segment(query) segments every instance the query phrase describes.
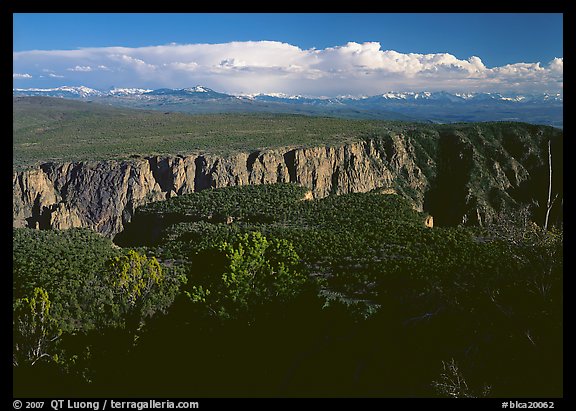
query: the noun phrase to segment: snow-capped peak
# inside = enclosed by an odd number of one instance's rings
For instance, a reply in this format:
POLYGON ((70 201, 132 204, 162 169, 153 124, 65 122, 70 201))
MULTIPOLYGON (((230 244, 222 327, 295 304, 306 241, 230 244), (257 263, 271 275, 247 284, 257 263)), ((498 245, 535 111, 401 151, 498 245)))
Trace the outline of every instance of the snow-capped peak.
POLYGON ((508 101, 516 102, 520 102, 526 100, 526 98, 525 96, 517 95, 519 96, 507 97, 501 97, 501 100, 508 101))
POLYGON ((265 96, 278 98, 283 99, 290 99, 294 100, 295 99, 300 99, 304 97, 300 95, 290 95, 285 93, 277 92, 273 92, 271 93, 261 93, 257 95, 260 96, 265 96))
POLYGON ((454 93, 454 95, 461 98, 465 100, 472 98, 475 96, 475 93, 454 93))
POLYGON ((336 100, 361 100, 369 98, 371 96, 365 95, 356 95, 348 94, 346 95, 338 95, 336 98, 336 100))
POLYGON ((61 86, 54 88, 40 88, 18 89, 14 89, 14 91, 28 92, 47 93, 68 93, 82 97, 97 96, 101 96, 104 94, 102 92, 94 89, 83 86, 61 86))
POLYGON ((204 93, 212 91, 212 90, 207 88, 198 85, 191 88, 187 88, 183 89, 184 91, 193 92, 204 93))
MULTIPOLYGON (((563 104, 563 93, 512 94, 508 93, 460 91, 456 92, 436 91, 387 91, 381 94, 371 95, 340 95, 336 97, 297 95, 293 95, 281 92, 255 93, 244 93, 234 94, 236 98, 244 99, 304 104, 346 104, 364 101, 371 104, 426 104, 439 103, 490 104, 500 102, 506 104, 531 104, 548 103, 563 104)), ((188 88, 176 89, 161 88, 157 89, 116 87, 103 91, 84 86, 63 86, 52 88, 13 88, 14 95, 40 95, 57 97, 89 99, 95 97, 154 98, 154 96, 205 97, 211 97, 217 95, 226 96, 207 87, 198 85, 188 88)))
POLYGON ((406 99, 408 95, 408 93, 407 93, 387 92, 383 94, 380 96, 386 99, 406 99))
POLYGON ((432 93, 427 91, 426 91, 419 93, 415 93, 414 98, 417 99, 426 99, 431 97, 432 93))
POLYGON ((61 91, 66 91, 72 93, 77 94, 83 97, 85 97, 93 95, 102 95, 103 93, 97 90, 88 87, 82 86, 62 86, 55 89, 61 91))
POLYGON ((119 96, 138 95, 146 93, 152 91, 152 89, 132 88, 114 88, 107 92, 111 95, 119 96))

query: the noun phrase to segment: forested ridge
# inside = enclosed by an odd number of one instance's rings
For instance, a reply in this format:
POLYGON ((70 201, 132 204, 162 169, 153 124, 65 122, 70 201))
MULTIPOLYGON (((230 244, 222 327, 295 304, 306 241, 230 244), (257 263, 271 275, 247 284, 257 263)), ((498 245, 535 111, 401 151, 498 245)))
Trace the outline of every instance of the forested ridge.
POLYGON ((563 231, 557 219, 544 229, 542 219, 525 206, 498 209, 498 223, 481 226, 430 226, 428 213, 417 211, 411 201, 390 188, 313 199, 308 188, 292 183, 217 188, 179 196, 139 207, 131 223, 113 240, 87 229, 49 230, 13 228, 13 337, 14 395, 88 396, 249 396, 504 397, 554 397, 563 395, 563 231))
POLYGON ((563 130, 515 122, 436 124, 342 119, 270 114, 203 114, 137 111, 54 99, 15 98, 14 103, 13 234, 13 396, 164 397, 562 397, 563 388, 563 130))

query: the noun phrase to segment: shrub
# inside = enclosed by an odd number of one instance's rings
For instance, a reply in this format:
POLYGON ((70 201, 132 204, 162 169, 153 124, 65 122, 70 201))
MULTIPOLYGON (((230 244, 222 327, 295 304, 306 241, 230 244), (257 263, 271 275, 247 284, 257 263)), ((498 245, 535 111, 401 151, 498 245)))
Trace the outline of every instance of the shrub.
POLYGON ((223 242, 213 251, 203 256, 210 260, 210 269, 199 274, 189 294, 193 302, 205 304, 211 314, 224 319, 244 317, 250 322, 254 321, 259 308, 268 304, 286 302, 298 295, 307 281, 307 277, 300 272, 300 259, 292 244, 285 240, 274 239, 268 240, 259 231, 239 236, 234 243, 223 242))
POLYGON ((13 366, 25 365, 34 365, 39 361, 49 361, 57 358, 55 343, 62 333, 55 318, 51 315, 51 302, 47 293, 43 288, 36 287, 31 297, 26 297, 16 300, 13 306, 13 366))

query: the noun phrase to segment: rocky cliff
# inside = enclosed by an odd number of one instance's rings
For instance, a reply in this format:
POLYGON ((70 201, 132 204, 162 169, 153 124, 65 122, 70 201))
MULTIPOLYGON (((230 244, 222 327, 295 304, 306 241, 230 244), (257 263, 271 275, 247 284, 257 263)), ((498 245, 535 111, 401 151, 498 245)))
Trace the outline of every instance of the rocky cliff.
POLYGON ((376 137, 335 147, 293 148, 277 149, 223 156, 204 154, 167 157, 145 157, 117 160, 68 163, 46 163, 37 167, 13 173, 13 226, 61 229, 73 227, 89 227, 107 236, 115 236, 130 221, 137 207, 146 203, 205 189, 236 185, 294 182, 310 188, 314 197, 353 192, 363 192, 382 187, 390 187, 413 200, 414 207, 432 213, 436 225, 451 225, 463 223, 481 224, 493 218, 496 209, 504 203, 542 201, 547 192, 547 140, 553 139, 555 163, 554 168, 554 194, 562 195, 561 181, 562 131, 546 127, 516 125, 513 129, 496 132, 490 128, 490 138, 484 136, 486 129, 469 127, 440 127, 424 132, 416 130, 376 137))

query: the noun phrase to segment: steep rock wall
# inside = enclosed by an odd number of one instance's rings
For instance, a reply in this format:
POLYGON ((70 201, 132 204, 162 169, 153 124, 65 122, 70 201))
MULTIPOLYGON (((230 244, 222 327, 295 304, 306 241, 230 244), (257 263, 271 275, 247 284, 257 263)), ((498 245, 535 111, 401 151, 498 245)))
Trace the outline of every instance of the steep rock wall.
POLYGON ((471 127, 448 127, 428 130, 428 134, 389 134, 335 147, 284 148, 223 156, 208 154, 162 157, 140 157, 122 161, 116 160, 69 163, 46 163, 34 168, 13 173, 13 226, 44 229, 89 228, 111 237, 119 233, 132 218, 137 207, 146 203, 206 189, 240 185, 294 182, 309 188, 314 198, 354 192, 366 192, 376 188, 390 188, 412 200, 415 209, 433 214, 435 225, 484 224, 496 218, 500 206, 538 203, 535 212, 536 221, 542 219, 545 211, 549 172, 547 141, 552 138, 553 159, 553 194, 557 199, 552 214, 561 220, 563 203, 562 132, 544 127, 513 124, 509 126, 471 127))
MULTIPOLYGON (((201 155, 138 158, 122 161, 108 161, 69 163, 46 163, 37 168, 13 173, 13 227, 24 227, 64 229, 74 227, 88 227, 108 236, 116 235, 130 221, 136 208, 145 203, 206 189, 238 185, 295 182, 310 188, 313 196, 319 198, 332 194, 368 191, 375 188, 392 186, 399 179, 418 192, 429 183, 408 152, 403 139, 394 135, 389 143, 395 148, 391 154, 377 149, 372 139, 336 147, 325 147, 269 150, 250 153, 239 153, 231 156, 201 155)), ((415 197, 415 207, 422 209, 422 198, 415 197)))

